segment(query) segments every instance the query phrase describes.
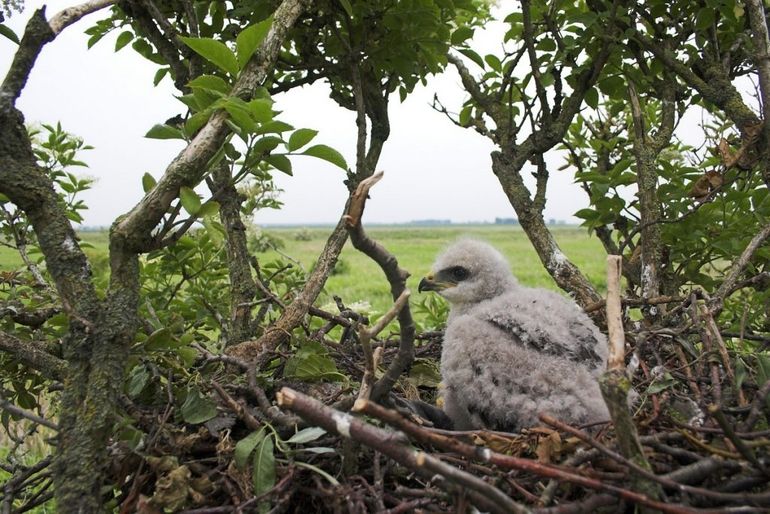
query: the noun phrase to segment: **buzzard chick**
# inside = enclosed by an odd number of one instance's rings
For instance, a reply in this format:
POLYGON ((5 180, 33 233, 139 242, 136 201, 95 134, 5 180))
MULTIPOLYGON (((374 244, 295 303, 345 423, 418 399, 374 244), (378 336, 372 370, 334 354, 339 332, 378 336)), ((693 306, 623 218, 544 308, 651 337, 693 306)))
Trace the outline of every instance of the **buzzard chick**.
POLYGON ((439 256, 431 273, 420 282, 418 291, 436 291, 451 303, 441 357, 441 373, 445 388, 444 408, 457 430, 486 428, 505 431, 515 431, 538 424, 538 413, 546 412, 574 425, 608 420, 609 416, 598 386, 597 377, 606 364, 607 352, 606 338, 583 312, 571 301, 554 292, 521 286, 513 276, 504 257, 488 244, 473 240, 460 240, 439 256))

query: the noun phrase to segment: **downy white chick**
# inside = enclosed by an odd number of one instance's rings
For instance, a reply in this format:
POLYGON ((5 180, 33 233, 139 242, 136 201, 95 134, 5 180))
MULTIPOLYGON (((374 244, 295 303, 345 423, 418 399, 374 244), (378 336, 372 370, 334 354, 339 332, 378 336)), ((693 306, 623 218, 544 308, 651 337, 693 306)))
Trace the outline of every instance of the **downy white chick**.
POLYGON ((419 291, 436 291, 451 303, 441 356, 441 375, 445 387, 444 408, 457 430, 485 428, 506 431, 515 431, 538 424, 538 413, 547 413, 571 424, 584 424, 608 420, 609 416, 596 379, 606 365, 607 353, 606 338, 574 302, 552 291, 521 286, 514 277, 504 257, 489 244, 465 238, 454 244, 438 257, 432 272, 419 283, 419 291))

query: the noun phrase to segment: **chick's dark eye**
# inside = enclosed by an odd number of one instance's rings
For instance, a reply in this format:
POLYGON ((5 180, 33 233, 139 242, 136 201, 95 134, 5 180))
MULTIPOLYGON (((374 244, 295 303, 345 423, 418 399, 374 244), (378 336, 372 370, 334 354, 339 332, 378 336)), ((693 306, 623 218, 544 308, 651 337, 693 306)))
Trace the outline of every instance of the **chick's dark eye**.
POLYGON ((451 278, 456 281, 461 281, 467 279, 470 275, 469 270, 463 267, 459 266, 451 267, 447 271, 451 278))

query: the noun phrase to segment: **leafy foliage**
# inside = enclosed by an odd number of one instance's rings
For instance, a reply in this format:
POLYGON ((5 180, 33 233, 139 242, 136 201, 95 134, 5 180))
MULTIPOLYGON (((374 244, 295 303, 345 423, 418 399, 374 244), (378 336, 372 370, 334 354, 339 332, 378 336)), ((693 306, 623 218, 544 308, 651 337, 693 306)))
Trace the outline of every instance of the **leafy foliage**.
MULTIPOLYGON (((427 491, 432 485, 411 474, 381 472, 379 455, 364 449, 356 456, 333 434, 312 425, 297 431, 298 420, 269 403, 278 389, 289 384, 328 404, 351 404, 367 370, 375 381, 391 372, 397 399, 435 399, 441 381, 436 359, 448 305, 433 295, 415 305, 419 332, 416 359, 394 369, 411 340, 405 316, 370 342, 363 330, 383 314, 366 299, 336 299, 327 307, 320 286, 331 275, 349 275, 351 263, 338 259, 345 233, 334 231, 321 255, 306 269, 282 250, 282 241, 249 226, 261 209, 281 207, 274 173, 292 174, 297 156, 310 156, 344 170, 350 191, 372 171, 389 131, 387 107, 391 93, 402 98, 453 61, 470 96, 452 120, 489 138, 497 145, 492 166, 551 276, 572 275, 542 219, 551 161, 543 156, 553 149, 588 195, 589 206, 576 213, 609 252, 625 256, 628 301, 642 304, 639 327, 627 333, 645 366, 633 378, 643 395, 638 413, 648 430, 667 429, 676 401, 696 395, 702 407, 713 404, 753 430, 770 370, 767 354, 770 249, 759 244, 718 306, 712 302, 745 248, 769 219, 767 136, 741 81, 755 76, 762 61, 744 12, 751 4, 734 1, 610 3, 525 0, 502 20, 506 30, 498 53, 478 54, 473 37, 490 18, 487 3, 470 0, 325 0, 288 27, 274 64, 264 56, 279 19, 272 2, 118 3, 88 30, 90 46, 117 30, 115 52, 131 48, 157 66, 155 83, 170 77, 179 92, 179 115, 148 128, 146 138, 183 140, 190 153, 214 140, 216 147, 191 166, 177 160, 163 172, 143 175, 144 201, 112 227, 109 259, 91 259, 77 279, 96 288, 95 302, 74 309, 70 278, 49 277, 46 267, 67 259, 81 246, 67 240, 64 255, 49 250, 44 260, 31 220, 6 196, 0 196, 2 242, 19 251, 25 268, 0 274, 1 328, 24 348, 0 353, 0 396, 21 409, 60 416, 63 442, 58 453, 105 438, 86 469, 110 469, 76 497, 94 496, 95 505, 126 511, 142 508, 173 511, 239 503, 266 512, 299 490, 298 509, 319 510, 329 497, 357 498, 396 485, 427 491), (326 127, 294 128, 274 107, 277 94, 324 79, 338 105, 356 111, 369 136, 370 153, 357 155, 355 170, 341 153, 323 143, 326 127), (696 144, 674 127, 694 115, 702 120, 696 144), (146 207, 159 211, 132 233, 121 232, 146 207), (672 308, 655 315, 650 289, 672 308), (244 357, 238 346, 277 339, 244 357), (85 409, 88 425, 73 424, 74 409, 85 409), (533 170, 535 189, 528 189, 521 171, 533 170), (28 355, 30 348, 50 364, 44 367, 28 355), (725 337, 721 353, 708 345, 725 337), (752 409, 744 393, 757 397, 752 409)), ((35 160, 69 221, 80 222, 84 205, 79 196, 91 183, 72 172, 87 146, 58 126, 44 125, 28 134, 35 160)), ((480 435, 478 441, 513 455, 534 455, 544 461, 560 458, 563 444, 556 431, 535 431, 520 436, 480 435)), ((680 458, 693 462, 704 443, 693 449, 656 448, 658 464, 670 470, 680 458)), ((510 497, 523 489, 491 471, 500 481, 477 481, 510 497)), ((767 471, 744 454, 747 462, 724 470, 767 471)), ((351 422, 337 412, 334 427, 347 438, 351 422)), ((55 468, 59 489, 80 487, 55 468)), ((558 501, 581 501, 585 492, 574 487, 558 501)), ((6 429, 28 412, 2 413, 6 429)), ((449 511, 449 498, 436 493, 428 500, 449 511)), ((522 484, 538 490, 541 477, 527 475, 522 484)), ((383 495, 377 508, 405 506, 383 495)), ((388 436, 389 446, 411 451, 397 436, 388 436)))

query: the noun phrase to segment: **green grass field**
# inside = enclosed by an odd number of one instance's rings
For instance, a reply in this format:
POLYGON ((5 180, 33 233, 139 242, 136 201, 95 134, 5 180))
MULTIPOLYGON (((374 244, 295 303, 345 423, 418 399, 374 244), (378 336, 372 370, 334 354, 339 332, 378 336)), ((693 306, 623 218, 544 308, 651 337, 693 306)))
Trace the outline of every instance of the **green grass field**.
MULTIPOLYGON (((435 258, 447 245, 461 237, 471 237, 484 240, 496 247, 510 260, 512 271, 524 285, 558 289, 548 274, 521 228, 512 226, 470 225, 464 226, 409 227, 402 226, 369 228, 367 233, 382 244, 398 258, 400 266, 411 274, 407 284, 414 294, 413 299, 419 302, 421 296, 417 292, 417 286, 421 278, 428 273, 435 258)), ((388 284, 379 267, 367 257, 356 250, 348 243, 343 250, 337 272, 327 280, 325 291, 328 295, 339 295, 348 305, 360 301, 368 301, 377 312, 382 312, 391 302, 388 284)), ((605 254, 598 239, 588 236, 585 230, 572 227, 554 228, 555 237, 567 256, 577 264, 600 289, 605 288, 605 254)), ((267 229, 267 233, 280 238, 286 246, 280 251, 297 259, 306 269, 310 269, 325 241, 330 229, 315 228, 311 229, 294 228, 290 229, 267 229), (310 236, 309 240, 303 241, 296 239, 302 233, 310 236)), ((261 258, 271 258, 269 253, 261 258)))
MULTIPOLYGON (((397 257, 401 266, 411 274, 407 285, 413 292, 413 299, 419 303, 421 296, 416 290, 421 277, 428 273, 437 254, 450 243, 462 237, 472 237, 487 241, 499 249, 510 260, 512 271, 524 285, 557 289, 541 263, 522 229, 515 226, 469 225, 460 226, 411 227, 407 226, 378 226, 367 229, 368 234, 382 244, 397 257)), ((349 305, 359 302, 368 302, 376 313, 386 310, 391 301, 387 281, 378 266, 366 256, 360 253, 348 242, 343 251, 335 274, 329 278, 320 304, 331 302, 331 295, 338 295, 349 305)), ((599 289, 603 289, 605 282, 605 254, 598 240, 588 235, 585 230, 572 227, 554 227, 553 232, 564 253, 582 269, 599 289)), ((305 270, 309 270, 323 247, 331 228, 265 228, 265 233, 278 238, 283 244, 281 253, 296 259, 305 270), (301 240, 298 235, 302 235, 308 240, 301 240)), ((87 243, 85 250, 91 259, 105 263, 107 240, 107 232, 84 232, 80 234, 82 242, 87 243)), ((10 249, 0 246, 0 269, 15 269, 21 265, 20 258, 10 249)), ((278 256, 276 251, 258 255, 259 260, 265 262, 278 256)))

